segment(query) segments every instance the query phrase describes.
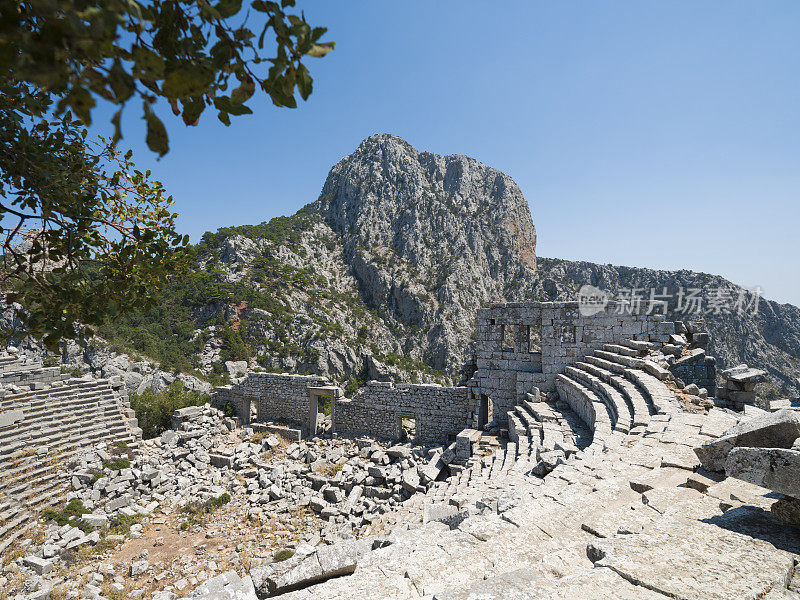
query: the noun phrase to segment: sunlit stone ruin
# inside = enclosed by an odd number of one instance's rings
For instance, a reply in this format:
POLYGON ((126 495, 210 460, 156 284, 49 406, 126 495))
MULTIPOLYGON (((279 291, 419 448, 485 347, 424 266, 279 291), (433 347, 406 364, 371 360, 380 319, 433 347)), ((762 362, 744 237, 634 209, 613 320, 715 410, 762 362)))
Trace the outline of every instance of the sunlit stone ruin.
POLYGON ((171 598, 240 599, 429 598, 437 600, 523 598, 715 599, 800 598, 800 575, 795 575, 800 544, 800 413, 795 405, 773 406, 756 395, 765 372, 742 365, 719 373, 706 348, 710 337, 691 323, 665 321, 663 316, 631 314, 613 303, 586 315, 577 302, 496 304, 479 311, 469 378, 454 387, 370 381, 349 398, 340 387, 320 376, 251 372, 214 391, 211 405, 181 409, 173 417, 173 429, 144 442, 119 381, 74 377, 11 353, 0 358, 0 457, 2 472, 0 511, 1 588, 17 576, 28 578, 30 591, 13 597, 44 600, 55 589, 67 589, 68 598, 171 598), (223 497, 232 496, 225 519, 205 534, 225 538, 231 545, 208 561, 202 535, 175 556, 164 553, 200 527, 182 507, 223 497), (76 578, 63 570, 74 553, 138 541, 124 566, 103 563, 76 578), (82 527, 49 521, 42 511, 66 500, 82 501, 82 527), (276 544, 290 549, 285 560, 275 560, 276 544))

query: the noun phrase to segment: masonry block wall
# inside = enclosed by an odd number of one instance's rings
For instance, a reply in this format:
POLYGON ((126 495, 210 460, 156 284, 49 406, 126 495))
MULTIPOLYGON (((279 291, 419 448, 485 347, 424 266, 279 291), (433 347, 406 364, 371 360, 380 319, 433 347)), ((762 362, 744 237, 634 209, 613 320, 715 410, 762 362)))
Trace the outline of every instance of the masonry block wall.
POLYGON ((672 364, 669 369, 675 376, 679 378, 687 385, 693 383, 701 388, 705 388, 711 396, 716 395, 716 359, 706 354, 705 350, 701 349, 696 349, 688 355, 681 357, 672 364))
POLYGON ((422 443, 442 443, 465 428, 473 425, 477 415, 477 400, 472 398, 467 387, 447 387, 423 384, 396 384, 371 380, 353 399, 342 398, 335 401, 333 411, 333 430, 342 435, 367 435, 394 440, 401 437, 401 419, 406 418, 415 418, 416 430, 415 442, 422 443))
POLYGON ((468 385, 476 396, 485 395, 491 399, 494 413, 500 420, 535 387, 545 391, 554 391, 554 376, 605 344, 617 343, 623 339, 634 339, 666 342, 674 331, 674 323, 664 323, 664 315, 630 314, 612 302, 599 312, 592 315, 582 315, 577 302, 525 302, 499 304, 477 311, 476 356, 477 371, 468 385))
POLYGON ((22 359, 15 354, 4 354, 0 356, 0 374, 9 373, 20 371, 34 370, 42 367, 42 361, 31 358, 26 358, 22 359))
POLYGON ((213 400, 216 406, 231 402, 237 415, 244 423, 249 423, 249 412, 252 401, 256 403, 257 411, 257 419, 261 421, 282 420, 298 424, 305 424, 308 419, 310 404, 308 388, 329 385, 328 379, 320 376, 313 376, 250 372, 244 380, 236 384, 216 388, 213 400))
POLYGON ((29 386, 33 384, 49 385, 56 381, 63 381, 69 379, 70 375, 66 374, 62 374, 59 366, 51 367, 43 367, 41 365, 30 370, 10 369, 0 373, 0 385, 4 386, 8 385, 29 386))

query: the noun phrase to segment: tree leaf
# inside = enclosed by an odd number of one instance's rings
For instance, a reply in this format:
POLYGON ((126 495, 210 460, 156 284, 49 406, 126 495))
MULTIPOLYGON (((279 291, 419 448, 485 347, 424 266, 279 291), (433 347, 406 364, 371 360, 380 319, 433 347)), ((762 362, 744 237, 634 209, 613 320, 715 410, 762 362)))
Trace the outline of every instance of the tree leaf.
POLYGON ((165 127, 160 119, 153 113, 148 104, 145 104, 144 116, 147 126, 146 142, 149 149, 159 154, 159 156, 164 156, 169 150, 168 136, 165 127))
POLYGON ((165 66, 165 62, 163 58, 156 53, 147 48, 139 46, 135 46, 132 51, 135 68, 139 73, 149 79, 159 79, 163 77, 165 66))
POLYGON ((112 117, 111 122, 114 127, 114 134, 112 138, 111 145, 115 146, 120 139, 122 139, 121 126, 120 122, 121 120, 122 109, 120 108, 112 117))
POLYGON ((335 42, 329 42, 325 43, 316 43, 312 45, 310 49, 305 54, 312 57, 322 57, 324 56, 333 50, 335 46, 335 42))
POLYGON ((187 64, 178 69, 167 74, 164 82, 162 86, 162 91, 165 96, 169 98, 183 98, 189 96, 197 96, 203 94, 213 82, 214 72, 210 69, 202 65, 187 64))
POLYGON ((221 18, 228 18, 236 14, 241 10, 242 4, 242 0, 221 0, 215 7, 221 18))

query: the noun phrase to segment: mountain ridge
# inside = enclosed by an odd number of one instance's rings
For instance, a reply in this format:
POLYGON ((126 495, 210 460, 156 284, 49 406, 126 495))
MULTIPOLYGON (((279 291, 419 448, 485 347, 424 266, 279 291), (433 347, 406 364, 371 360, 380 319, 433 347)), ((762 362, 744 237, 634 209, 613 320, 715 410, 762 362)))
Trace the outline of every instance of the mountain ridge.
MULTIPOLYGON (((157 310, 121 319, 101 330, 106 338, 184 370, 194 369, 205 375, 222 372, 224 360, 250 359, 251 366, 271 370, 322 374, 353 386, 370 379, 451 383, 459 379, 463 363, 470 359, 475 310, 494 301, 574 299, 580 285, 589 284, 615 292, 626 287, 720 287, 734 295, 743 289, 713 274, 617 266, 536 257, 536 231, 528 203, 511 177, 464 155, 441 156, 417 150, 405 140, 389 134, 371 136, 331 168, 318 199, 294 214, 255 225, 229 227, 206 233, 197 245, 198 267, 187 282, 172 287, 157 310), (174 349, 168 353, 159 340, 172 340, 174 349)), ((800 372, 800 308, 763 299, 757 316, 705 315, 698 318, 712 334, 711 351, 724 367, 743 361, 767 368, 781 392, 797 391, 800 372)))

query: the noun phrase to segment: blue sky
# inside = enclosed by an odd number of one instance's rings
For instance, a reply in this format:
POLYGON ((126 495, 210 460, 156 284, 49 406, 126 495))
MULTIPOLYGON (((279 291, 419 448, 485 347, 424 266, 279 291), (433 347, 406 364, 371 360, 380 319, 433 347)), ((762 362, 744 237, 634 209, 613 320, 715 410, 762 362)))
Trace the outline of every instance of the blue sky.
POLYGON ((185 128, 179 120, 168 121, 172 151, 159 162, 146 150, 138 106, 127 107, 125 143, 134 149, 138 165, 151 168, 175 197, 181 227, 196 240, 205 231, 228 225, 255 223, 295 211, 317 197, 330 167, 372 133, 387 132, 402 136, 419 150, 470 155, 513 176, 530 204, 539 239, 537 253, 542 256, 668 269, 684 268, 719 274, 745 286, 761 285, 767 298, 800 304, 800 1, 665 1, 410 1, 402 2, 298 0, 312 24, 327 25, 338 47, 328 57, 308 61, 316 82, 312 98, 295 111, 274 108, 264 97, 252 116, 238 117, 227 129, 208 111, 197 128, 185 128))

